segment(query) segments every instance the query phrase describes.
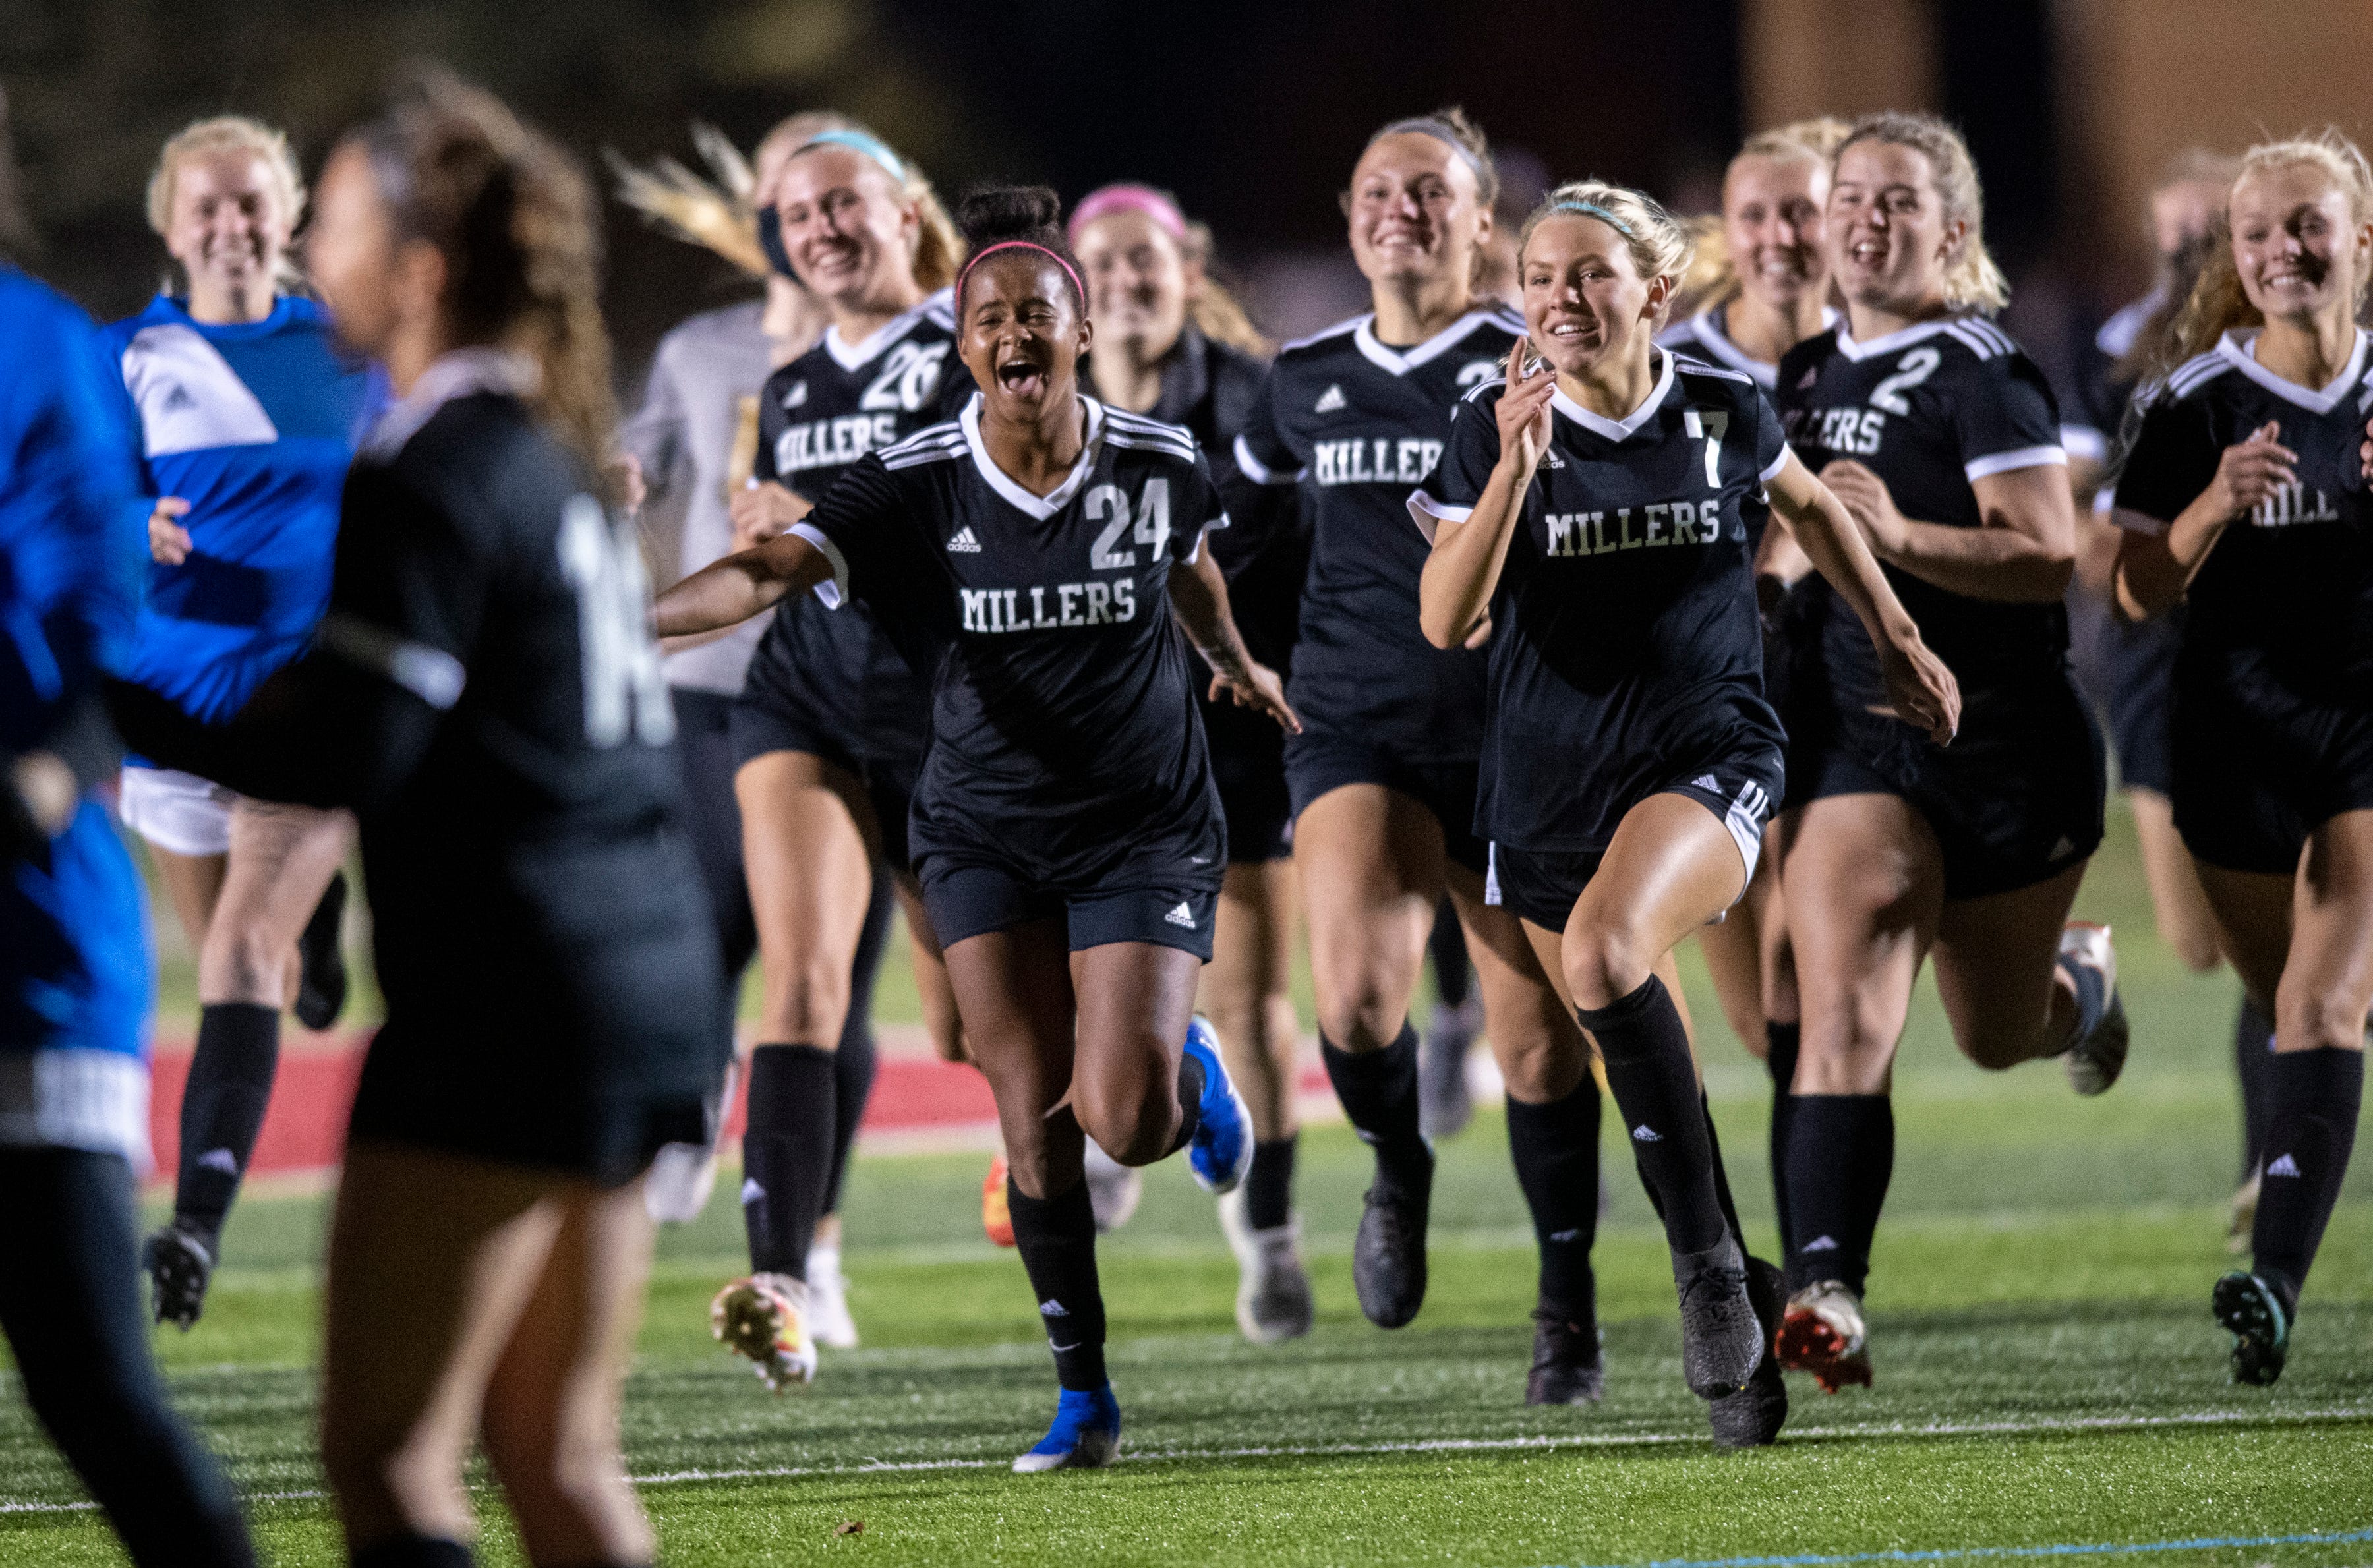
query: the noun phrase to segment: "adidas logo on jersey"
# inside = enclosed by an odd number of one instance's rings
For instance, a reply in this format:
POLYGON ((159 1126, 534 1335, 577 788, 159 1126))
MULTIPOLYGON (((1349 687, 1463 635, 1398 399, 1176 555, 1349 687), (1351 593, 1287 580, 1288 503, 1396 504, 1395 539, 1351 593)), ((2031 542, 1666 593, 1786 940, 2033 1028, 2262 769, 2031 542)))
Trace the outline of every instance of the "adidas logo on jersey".
POLYGON ((1188 902, 1183 900, 1164 915, 1165 922, 1190 930, 1195 928, 1196 920, 1188 902))
POLYGON ((980 553, 981 547, 972 529, 967 524, 947 541, 946 550, 951 553, 980 553))
POLYGON ((752 1178, 745 1178, 739 1194, 740 1201, 745 1207, 754 1202, 761 1200, 766 1197, 765 1189, 758 1182, 752 1178))
POLYGON ((2275 1160, 2265 1168, 2264 1176, 2269 1176, 2300 1177, 2302 1174, 2291 1154, 2285 1153, 2275 1160))
POLYGON ((795 409, 803 405, 808 397, 808 384, 802 380, 793 384, 784 395, 780 405, 787 410, 795 409))
POLYGON ((1316 401, 1314 406, 1314 412, 1323 414, 1339 411, 1347 406, 1347 400, 1338 384, 1330 384, 1316 401))
POLYGON ((1840 1250, 1840 1245, 1833 1237, 1824 1235, 1806 1244, 1801 1250, 1806 1253, 1840 1250))
POLYGON ((214 1149, 202 1155, 196 1163, 200 1168, 216 1170, 235 1177, 240 1174, 238 1158, 232 1151, 226 1147, 214 1149))
POLYGON ((1631 1137, 1636 1141, 1645 1143, 1664 1141, 1664 1135, 1658 1133, 1644 1124, 1631 1129, 1631 1137))

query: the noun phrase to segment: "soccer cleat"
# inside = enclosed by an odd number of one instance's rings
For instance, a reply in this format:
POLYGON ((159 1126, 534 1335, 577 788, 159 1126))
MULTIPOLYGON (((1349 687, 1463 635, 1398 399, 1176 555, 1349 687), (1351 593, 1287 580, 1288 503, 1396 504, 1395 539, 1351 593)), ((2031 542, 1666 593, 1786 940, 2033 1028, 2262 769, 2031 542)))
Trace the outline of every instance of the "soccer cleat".
POLYGON ((2212 1300, 2216 1319, 2232 1336, 2231 1374, 2234 1383, 2264 1387, 2278 1381, 2286 1362, 2290 1314, 2275 1286, 2251 1273, 2234 1271, 2217 1280, 2212 1300))
POLYGON ((1774 1348, 1781 1367, 1813 1373, 1823 1392, 1834 1394, 1846 1385, 1871 1387, 1872 1374, 1864 1316, 1859 1297, 1839 1281, 1820 1281, 1788 1298, 1774 1348))
POLYGON ((2098 1014, 2062 1054, 2070 1083, 2081 1096, 2102 1094, 2117 1081, 2127 1059, 2130 1044, 2129 1024, 2117 986, 2117 963, 2110 927, 2078 920, 2065 926, 2060 941, 2058 964, 2076 984, 2080 1000, 2086 992, 2084 970, 2096 977, 2101 992, 2098 1014))
POLYGON ((993 1158, 984 1181, 982 1190, 982 1220, 986 1235, 997 1246, 1010 1248, 1016 1246, 1007 1193, 1009 1168, 1005 1155, 1000 1153, 993 1158))
POLYGON ((1482 1027, 1480 1000, 1478 994, 1455 1010, 1437 1004, 1420 1047, 1419 1074, 1420 1131, 1431 1142, 1454 1137, 1469 1123, 1474 1107, 1466 1074, 1467 1053, 1482 1027))
POLYGON ((731 1352, 750 1360, 758 1377, 778 1395, 795 1385, 812 1384, 817 1368, 817 1356, 808 1320, 809 1288, 806 1283, 780 1274, 760 1273, 725 1286, 712 1301, 709 1313, 712 1335, 731 1352))
POLYGON ((216 1260, 212 1247, 193 1230, 178 1220, 156 1231, 146 1239, 142 1251, 142 1266, 150 1276, 152 1306, 157 1323, 173 1323, 186 1333, 200 1317, 216 1260))
POLYGON ((2249 1177, 2237 1190, 2229 1201, 2226 1247, 2228 1253, 2237 1256, 2245 1255, 2251 1250, 2254 1220, 2260 1198, 2261 1175, 2253 1168, 2249 1177))
POLYGON ((810 1297, 808 1317, 812 1336, 818 1345, 837 1350, 857 1349, 860 1340, 848 1304, 848 1281, 839 1267, 840 1255, 837 1247, 812 1247, 805 1267, 810 1297))
POLYGON ((1596 1404, 1603 1397, 1605 1374, 1603 1336, 1593 1323, 1572 1323, 1558 1314, 1537 1308, 1531 1316, 1535 1328, 1533 1356, 1526 1381, 1525 1401, 1527 1406, 1596 1404))
POLYGON ((1672 1266, 1679 1300, 1685 1382, 1701 1398, 1714 1399, 1745 1388, 1764 1352, 1764 1334, 1749 1297, 1746 1256, 1734 1238, 1725 1234, 1714 1246, 1701 1251, 1671 1253, 1672 1266))
POLYGON ((1415 1191, 1385 1180, 1382 1174, 1363 1196, 1364 1210, 1355 1235, 1353 1264, 1355 1290, 1363 1314, 1377 1327, 1395 1329, 1411 1321, 1421 1307, 1428 1282, 1427 1233, 1432 1159, 1428 1151, 1423 1180, 1415 1191))
POLYGON ((646 1210, 655 1222, 688 1223, 701 1217, 713 1192, 719 1164, 721 1132, 740 1072, 739 1060, 729 1060, 705 1107, 708 1136, 705 1143, 672 1142, 660 1146, 645 1178, 646 1210))
POLYGON ((1015 1473, 1032 1473, 1071 1468, 1101 1468, 1113 1462, 1120 1447, 1121 1412, 1108 1383, 1094 1392, 1062 1390, 1055 1420, 1041 1442, 1013 1461, 1015 1473))
POLYGON ((1299 1226, 1292 1222, 1259 1231, 1245 1223, 1245 1193, 1240 1189, 1220 1198, 1218 1207, 1223 1231, 1241 1269, 1235 1301, 1235 1318, 1242 1334, 1254 1344, 1268 1344, 1308 1334, 1314 1320, 1314 1302, 1308 1276, 1299 1250, 1299 1226))
POLYGON ((1248 1108, 1236 1090, 1222 1060, 1218 1038, 1208 1021, 1197 1014, 1190 1020, 1184 1050, 1200 1063, 1205 1086, 1198 1106, 1198 1123, 1187 1147, 1189 1168, 1196 1181, 1209 1192, 1221 1195, 1234 1189, 1250 1167, 1255 1144, 1248 1108))
POLYGON ((341 944, 343 916, 349 890, 343 871, 334 874, 297 942, 299 964, 299 985, 293 1010, 302 1025, 316 1032, 331 1028, 344 1010, 350 989, 341 944))
POLYGON ((1776 1266, 1750 1255, 1748 1259, 1749 1296, 1764 1335, 1764 1352, 1745 1389, 1709 1401, 1708 1411, 1714 1446, 1734 1449, 1768 1445, 1776 1441, 1789 1410, 1785 1383, 1772 1345, 1785 1303, 1783 1276, 1776 1266))
POLYGON ((1104 1235, 1126 1225, 1138 1208, 1143 1190, 1142 1171, 1121 1165, 1091 1139, 1085 1142, 1083 1168, 1097 1232, 1104 1235))

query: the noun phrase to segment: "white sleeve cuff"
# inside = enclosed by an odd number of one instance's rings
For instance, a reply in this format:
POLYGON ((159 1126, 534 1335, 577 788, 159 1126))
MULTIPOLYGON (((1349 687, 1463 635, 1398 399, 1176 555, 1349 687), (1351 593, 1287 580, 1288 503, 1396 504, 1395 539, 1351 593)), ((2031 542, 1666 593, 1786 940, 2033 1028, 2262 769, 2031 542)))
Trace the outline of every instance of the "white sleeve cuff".
POLYGON ((1197 531, 1193 544, 1184 559, 1184 564, 1190 566, 1196 565, 1199 560, 1207 533, 1214 529, 1224 529, 1230 526, 1230 520, 1224 512, 1209 521, 1197 531))
POLYGON ((2098 464, 2104 463, 2109 460, 2110 448, 2110 439, 2102 431, 2088 426, 2069 424, 2060 427, 2061 444, 2069 457, 2098 464))
POLYGON ((316 635, 318 642, 333 655, 378 673, 440 712, 452 708, 466 686, 466 672, 461 661, 443 649, 405 638, 343 611, 333 611, 321 621, 316 635))
POLYGON ((2121 529, 2126 532, 2155 536, 2165 533, 2169 528, 2168 522, 2129 509, 2112 506, 2110 513, 2111 521, 2121 529))
POLYGON ((1276 486, 1289 486, 1299 482, 1307 470, 1298 469, 1291 473, 1281 473, 1269 469, 1254 454, 1245 438, 1241 434, 1236 438, 1233 447, 1233 457, 1239 470, 1248 478, 1259 485, 1276 486))
POLYGON ((790 532, 815 546, 826 558, 832 568, 832 579, 816 584, 814 591, 817 597, 828 608, 836 609, 848 599, 849 568, 841 549, 824 532, 804 521, 791 524, 790 532))
POLYGON ((1431 547, 1434 540, 1438 522, 1464 523, 1472 514, 1473 508, 1455 506, 1438 500, 1421 489, 1412 491, 1407 500, 1407 507, 1412 521, 1431 547))
POLYGON ((1792 451, 1783 440, 1778 456, 1758 475, 1759 484, 1767 485, 1785 468, 1792 455, 1792 451))
POLYGON ((2019 449, 1992 454, 1970 461, 1965 464, 1965 475, 1970 481, 2014 471, 2040 466, 2066 466, 2068 460, 2067 451, 2057 444, 2019 449))

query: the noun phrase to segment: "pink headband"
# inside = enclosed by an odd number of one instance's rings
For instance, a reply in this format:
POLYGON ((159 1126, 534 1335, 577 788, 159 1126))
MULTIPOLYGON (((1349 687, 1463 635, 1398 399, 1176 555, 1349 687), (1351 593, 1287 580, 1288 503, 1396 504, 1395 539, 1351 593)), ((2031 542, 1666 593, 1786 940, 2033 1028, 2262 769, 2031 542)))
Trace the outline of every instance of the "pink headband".
POLYGON ((953 298, 961 310, 964 286, 970 271, 984 259, 1000 251, 1018 248, 1036 251, 1055 261, 1073 284, 1083 312, 1086 310, 1088 297, 1080 275, 1070 263, 1051 249, 1032 241, 1014 240, 992 244, 977 252, 964 263, 953 286, 953 298))
POLYGON ((1082 198, 1074 208, 1068 229, 1074 245, 1084 227, 1100 217, 1115 211, 1133 211, 1141 214, 1182 243, 1186 240, 1187 225, 1180 209, 1170 198, 1151 187, 1132 183, 1116 183, 1102 188, 1082 198))

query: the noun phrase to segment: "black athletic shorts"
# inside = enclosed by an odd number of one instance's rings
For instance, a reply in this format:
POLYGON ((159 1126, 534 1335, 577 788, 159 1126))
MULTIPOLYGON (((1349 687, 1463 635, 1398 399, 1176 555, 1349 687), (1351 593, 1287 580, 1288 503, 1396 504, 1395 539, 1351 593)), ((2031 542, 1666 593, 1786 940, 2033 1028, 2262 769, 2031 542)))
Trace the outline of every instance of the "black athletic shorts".
POLYGON ((1284 766, 1292 813, 1296 818, 1316 799, 1333 790, 1351 784, 1378 784, 1419 802, 1437 819, 1450 860, 1481 876, 1488 869, 1488 850, 1473 828, 1480 763, 1475 760, 1433 762, 1411 761, 1393 756, 1385 748, 1350 738, 1308 730, 1284 738, 1284 766))
POLYGON ((928 860, 922 877, 922 897, 941 946, 1041 919, 1062 919, 1071 952, 1118 942, 1142 942, 1179 949, 1210 962, 1219 882, 1216 876, 1198 885, 1119 885, 1066 889, 1024 880, 1008 868, 975 863, 948 864, 943 856, 928 860))
POLYGON ((1269 716, 1225 700, 1201 703, 1212 772, 1226 825, 1230 863, 1265 863, 1289 859, 1292 851, 1292 802, 1287 788, 1284 761, 1285 731, 1269 716))
POLYGON ((2107 762, 2099 730, 2067 671, 2018 688, 1965 692, 1961 728, 1949 747, 1936 748, 1923 732, 1893 718, 1811 698, 1816 683, 1802 681, 1802 667, 1788 723, 1787 800, 1793 809, 1827 796, 1863 793, 1894 794, 1908 801, 1927 822, 1942 848, 1946 897, 1958 900, 2010 892, 2045 881, 2088 858, 2102 838, 2107 762))
POLYGON ((734 700, 730 720, 736 769, 756 757, 777 752, 800 752, 816 756, 848 773, 860 784, 873 808, 881 834, 883 860, 893 871, 904 875, 911 871, 908 834, 909 811, 921 764, 920 757, 866 757, 857 755, 843 740, 799 719, 781 707, 752 699, 746 695, 734 700))
POLYGON ((2173 819, 2191 853, 2206 864, 2232 871, 2293 876, 2309 834, 2344 811, 2373 809, 2373 693, 2364 704, 2347 707, 2307 702, 2271 688, 2239 693, 2185 680, 2178 685, 2171 730, 2173 819))
POLYGON ((2171 737, 2174 662, 2182 634, 2180 607, 2168 614, 2135 625, 2110 618, 2102 638, 2107 694, 2104 702, 2121 788, 2144 789, 2171 797, 2173 787, 2171 737))

